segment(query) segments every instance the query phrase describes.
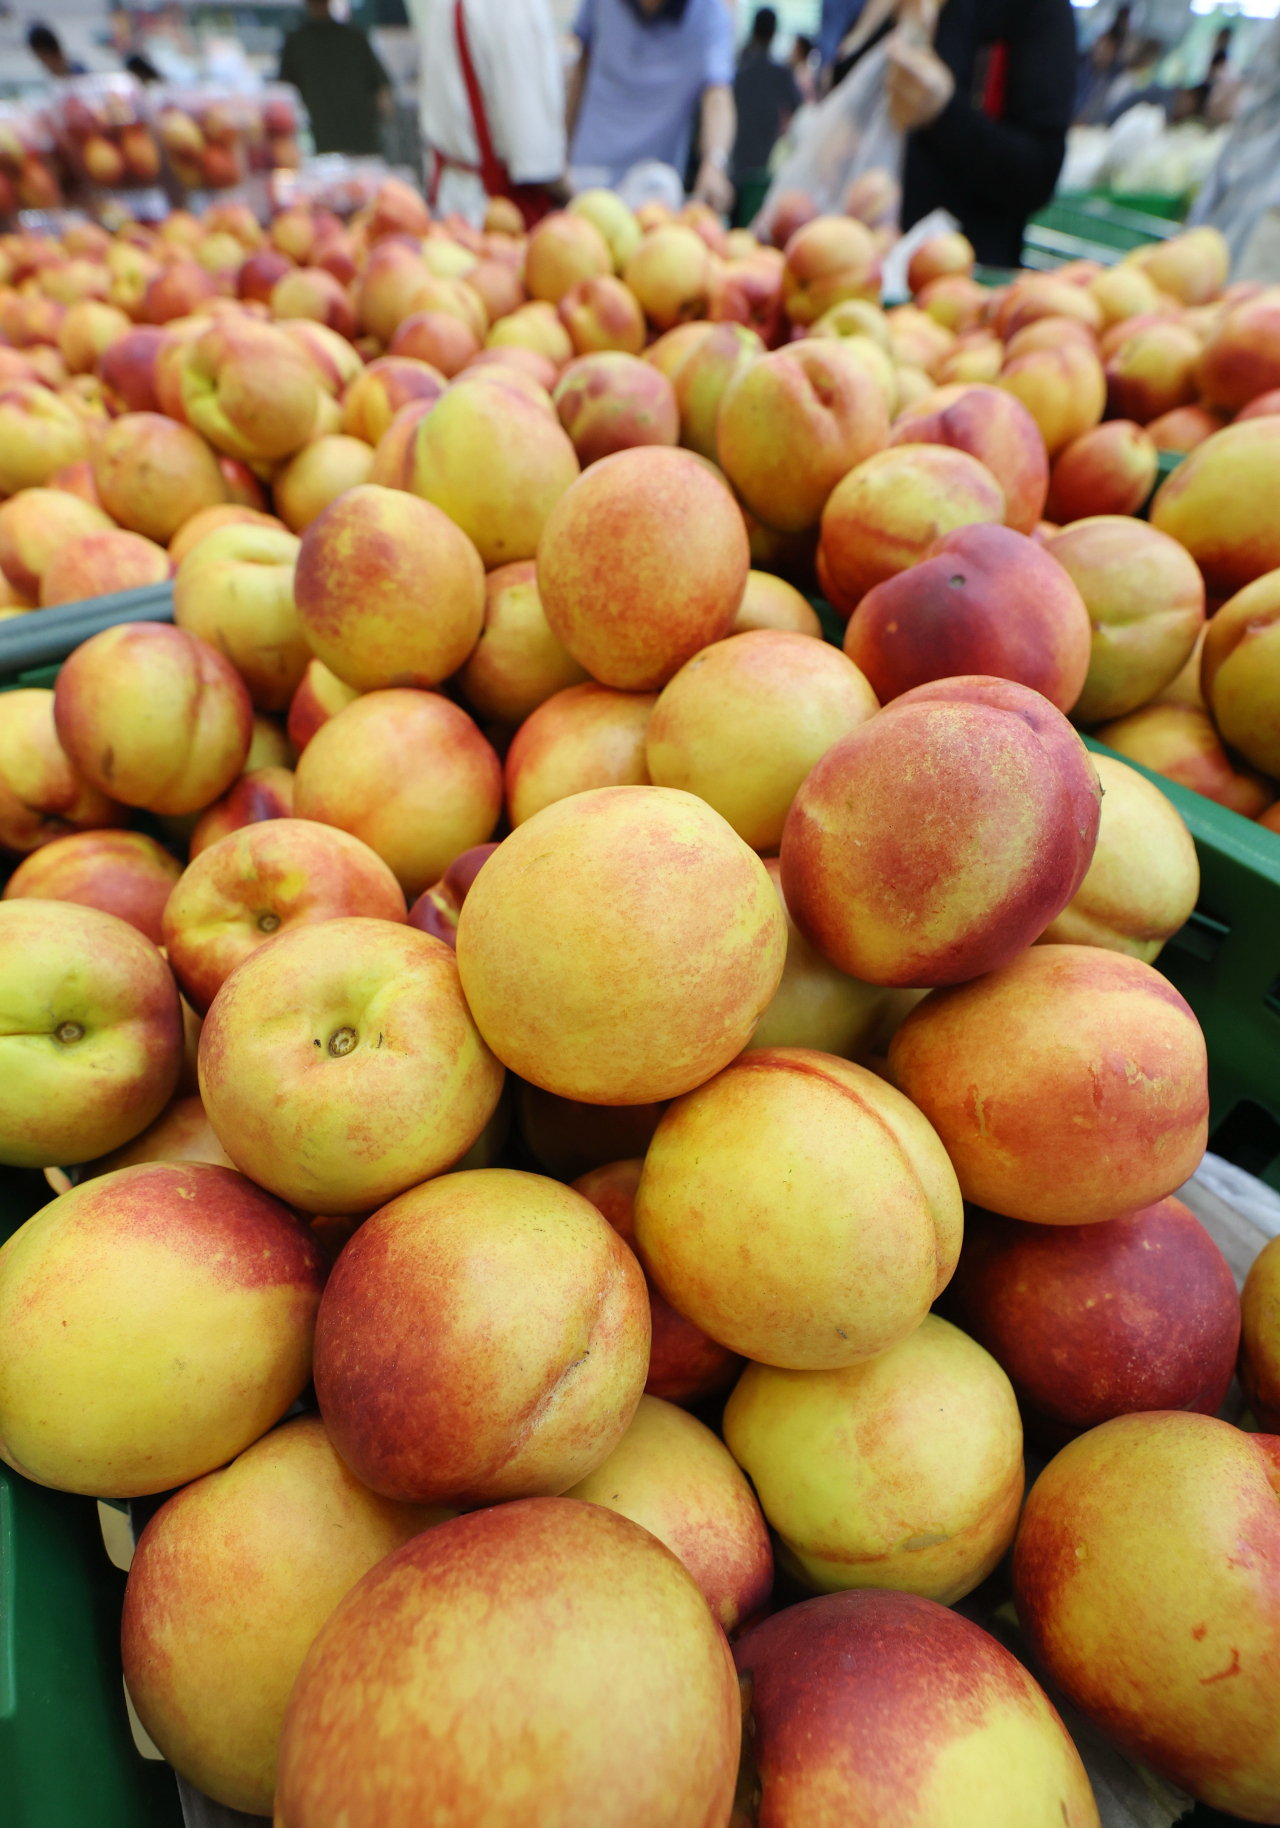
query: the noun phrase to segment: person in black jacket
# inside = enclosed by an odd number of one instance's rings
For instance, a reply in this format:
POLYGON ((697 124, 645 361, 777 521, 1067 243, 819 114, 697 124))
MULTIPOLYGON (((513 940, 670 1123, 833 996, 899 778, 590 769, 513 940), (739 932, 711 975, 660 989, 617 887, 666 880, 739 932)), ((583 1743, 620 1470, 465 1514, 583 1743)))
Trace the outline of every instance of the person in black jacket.
POLYGON ((903 7, 889 41, 888 91, 894 120, 907 133, 901 223, 904 231, 939 205, 956 215, 982 263, 1009 268, 1019 264, 1026 219, 1052 197, 1065 153, 1066 135, 1073 113, 1077 65, 1075 28, 1071 0, 946 0, 942 6, 903 7))

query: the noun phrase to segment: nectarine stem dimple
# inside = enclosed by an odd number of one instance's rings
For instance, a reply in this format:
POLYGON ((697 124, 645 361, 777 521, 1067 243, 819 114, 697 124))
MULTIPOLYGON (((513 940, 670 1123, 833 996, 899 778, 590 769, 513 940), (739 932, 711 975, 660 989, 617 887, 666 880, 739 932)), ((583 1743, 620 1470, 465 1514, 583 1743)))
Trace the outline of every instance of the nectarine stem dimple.
POLYGON ((82 1024, 72 1021, 67 1021, 60 1024, 54 1032, 56 1040, 64 1044, 72 1044, 84 1038, 85 1030, 82 1024))
POLYGON ((267 911, 260 914, 256 923, 259 931, 265 934, 271 934, 278 930, 281 924, 280 916, 273 912, 267 911))
POLYGON ((336 1030, 329 1038, 328 1047, 329 1054, 334 1057, 344 1057, 352 1052, 358 1043, 358 1032, 348 1025, 336 1030))

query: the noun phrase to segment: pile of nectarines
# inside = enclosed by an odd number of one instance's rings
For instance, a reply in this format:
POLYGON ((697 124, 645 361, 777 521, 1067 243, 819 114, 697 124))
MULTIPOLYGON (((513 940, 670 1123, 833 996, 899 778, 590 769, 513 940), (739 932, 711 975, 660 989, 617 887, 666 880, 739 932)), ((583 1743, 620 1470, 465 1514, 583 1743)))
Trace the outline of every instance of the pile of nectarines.
POLYGON ((0 691, 0 844, 16 861, 0 903, 0 1163, 46 1173, 57 1194, 0 1249, 0 1457, 40 1484, 113 1501, 163 1495, 134 1550, 121 1629, 127 1693, 145 1730, 184 1778, 222 1803, 294 1828, 528 1828, 1097 1827, 1087 1772, 1035 1670, 1131 1759, 1246 1819, 1280 1822, 1280 1440, 1219 1416, 1280 1428, 1280 1246, 1262 1252, 1240 1297, 1221 1251, 1176 1195, 1201 1161, 1209 1119, 1204 1036, 1156 959, 1198 900, 1197 853, 1173 804, 1125 761, 1092 755, 1068 718, 1116 731, 1193 711, 1220 754, 1217 798, 1275 775, 1280 556, 1248 496, 1280 483, 1280 416, 1209 431, 1157 497, 1147 394, 1185 343, 1206 398, 1236 407, 1268 298, 1226 297, 1216 241, 1196 231, 1126 264, 977 287, 967 244, 925 245, 913 264, 914 305, 880 310, 877 233, 851 216, 805 221, 775 250, 691 207, 680 220, 590 191, 528 234, 496 203, 485 231, 437 221, 395 182, 351 223, 296 206, 263 231, 235 205, 69 246, 1 237, 0 566, 12 613, 174 575, 174 621, 118 623, 77 646, 52 687, 0 691), (1014 1598, 1027 1662, 952 1608, 982 1587, 985 1616, 1014 1598), (842 649, 821 639, 814 579, 848 625, 842 649), (1025 1494, 1024 1436, 1049 1466, 1025 1494))

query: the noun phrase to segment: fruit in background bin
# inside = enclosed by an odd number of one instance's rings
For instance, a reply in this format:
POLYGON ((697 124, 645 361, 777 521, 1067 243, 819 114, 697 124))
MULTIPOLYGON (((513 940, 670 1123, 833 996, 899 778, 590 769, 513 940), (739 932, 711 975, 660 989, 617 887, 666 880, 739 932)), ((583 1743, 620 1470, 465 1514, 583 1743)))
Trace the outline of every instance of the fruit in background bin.
POLYGON ((408 912, 408 924, 454 948, 456 941, 457 920, 466 895, 484 863, 497 847, 493 842, 471 847, 454 860, 439 881, 417 898, 408 912))
POLYGON ((534 560, 525 560, 490 572, 485 579, 484 623, 479 635, 457 679, 464 699, 478 716, 516 727, 551 696, 586 680, 586 673, 551 632, 541 605, 534 560))
POLYGON ((1273 1432, 1280 1427, 1280 1245, 1273 1239, 1256 1258, 1246 1279, 1242 1295, 1242 1333, 1239 1373, 1246 1401, 1261 1428, 1273 1432))
POLYGON ((616 1828, 697 1828, 729 1820, 741 1737, 739 1695, 728 1647, 691 1575, 646 1530, 597 1506, 560 1498, 510 1504, 436 1526, 378 1565, 340 1605, 311 1648, 293 1691, 281 1739, 276 1808, 282 1828, 333 1828, 342 1821, 408 1828, 445 1808, 501 1828, 528 1821, 528 1796, 535 1793, 548 1819, 571 1823, 587 1809, 616 1828), (427 1740, 440 1749, 428 1760, 421 1755, 427 1740), (483 1743, 487 1753, 478 1761, 469 1748, 483 1743))
POLYGON ((410 900, 434 883, 459 853, 490 838, 502 806, 502 772, 496 753, 467 714, 438 693, 396 688, 364 693, 314 731, 299 759, 295 780, 295 816, 337 826, 366 842, 392 869, 410 900))
POLYGON ((278 817, 246 824, 197 852, 164 907, 164 943, 172 967, 192 1007, 203 1014, 231 972, 250 954, 286 932, 325 921, 361 916, 386 923, 405 920, 405 898, 389 868, 366 846, 345 832, 307 820, 278 817))
POLYGON ((896 365, 922 371, 933 379, 940 365, 956 348, 956 336, 914 305, 895 306, 887 315, 890 337, 890 350, 896 365))
POLYGON ((979 1818, 990 1828, 1028 1828, 1032 1822, 1062 1828, 1098 1828, 1099 1818, 1087 1773, 1058 1714, 1024 1664, 962 1614, 905 1592, 844 1592, 790 1607, 751 1630, 734 1648, 744 1696, 744 1768, 738 1781, 770 1828, 813 1828, 834 1805, 896 1828, 967 1828, 979 1818))
POLYGON ((907 285, 912 294, 919 293, 926 285, 948 275, 971 276, 977 258, 973 246, 962 233, 952 232, 932 236, 921 243, 912 256, 907 269, 907 285))
MULTIPOLYGON (((189 842, 189 856, 192 861, 218 840, 248 825, 292 816, 294 775, 292 768, 276 763, 264 763, 246 768, 224 795, 201 814, 192 831, 189 842)), ((253 763, 252 753, 245 761, 253 763)))
MULTIPOLYGON (((1280 413, 1280 386, 1256 397, 1248 405, 1235 415, 1235 422, 1245 421, 1255 417, 1272 415, 1280 413)), ((1222 419, 1213 429, 1223 429, 1222 419)))
POLYGON ((204 1022, 200 1043, 200 1091, 211 1123, 226 1152, 262 1185, 306 1211, 332 1214, 365 1212, 452 1165, 474 1144, 497 1106, 504 1074, 474 1026, 460 989, 456 964, 448 947, 401 923, 355 916, 300 927, 253 951, 224 982, 204 1022))
POLYGON ((214 275, 193 259, 182 258, 161 269, 146 285, 141 302, 141 315, 148 324, 161 325, 206 309, 211 301, 220 295, 220 287, 214 275))
POLYGON ((68 544, 85 534, 110 529, 113 524, 108 514, 77 497, 52 488, 38 487, 24 490, 0 506, 0 567, 8 580, 26 599, 38 602, 42 578, 51 561, 68 544))
POLYGON ((227 500, 228 489, 214 454, 199 433, 154 411, 123 414, 106 428, 91 454, 94 478, 105 510, 122 526, 165 545, 198 510, 227 500))
POLYGON ((1206 628, 1201 669, 1203 695, 1221 738, 1256 768, 1271 777, 1280 777, 1280 573, 1279 569, 1257 579, 1218 609, 1206 628))
POLYGON ((99 356, 97 371, 105 386, 126 412, 158 412, 159 404, 155 388, 155 362, 158 351, 167 342, 164 330, 157 326, 134 326, 125 335, 108 345, 99 356))
POLYGON ((451 387, 415 429, 408 448, 404 488, 442 510, 472 540, 486 568, 534 557, 548 517, 580 471, 571 441, 552 415, 510 387, 462 378, 451 387))
POLYGON ((295 263, 285 254, 272 247, 256 249, 242 263, 236 278, 236 291, 239 298, 270 304, 274 289, 280 280, 295 270, 295 263))
POLYGON ((1114 757, 1094 754, 1091 758, 1104 792, 1097 842, 1089 869, 1077 893, 1040 936, 1045 943, 1101 946, 1154 964, 1165 943, 1189 919, 1199 897, 1200 873, 1194 844, 1179 812, 1154 783, 1114 757))
MULTIPOLYGON (((525 349, 541 356, 559 370, 574 356, 573 344, 555 309, 545 302, 533 301, 521 305, 494 322, 485 335, 486 349, 511 348, 525 349)), ((426 293, 415 294, 414 309, 433 308, 426 293)))
MULTIPOLYGON (((0 1161, 14 1167, 35 1168, 84 1161, 121 1145, 148 1125, 168 1101, 176 1085, 182 1056, 182 1022, 173 978, 155 946, 123 918, 69 901, 10 899, 0 903, 0 1000, 3 1006, 3 1088, 0 1092, 0 1161)), ((8 1433, 0 1419, 0 1444, 8 1433)))
POLYGON ((289 1408, 310 1380, 312 1333, 323 1280, 319 1253, 289 1210, 228 1169, 205 1164, 153 1163, 101 1176, 60 1197, 29 1220, 0 1251, 0 1307, 5 1341, 0 1356, 0 1435, 5 1460, 28 1477, 57 1489, 122 1499, 165 1491, 218 1467, 263 1435, 289 1408))
POLYGON ((1204 583, 1197 565, 1175 538, 1127 515, 1101 515, 1078 521, 1056 533, 1046 542, 1045 551, 1068 572, 1083 598, 1094 630, 1088 676, 1072 713, 1080 723, 1091 724, 1123 715, 1146 703, 1177 676, 1192 651, 1204 622, 1204 583))
POLYGON ((205 1476, 170 1499, 149 1522, 133 1555, 124 1602, 121 1645, 128 1694, 151 1737, 188 1781, 226 1807, 264 1814, 272 1809, 279 1730, 291 1688, 308 1647, 336 1605, 368 1570, 423 1529, 449 1516, 448 1511, 397 1505, 370 1492, 346 1469, 315 1415, 290 1421, 242 1453, 229 1467, 205 1476))
POLYGON ((1280 1552, 1280 1443, 1275 1436, 1247 1435, 1212 1417, 1165 1412, 1118 1417, 1068 1445, 1043 1472, 1029 1495, 1014 1551, 1013 1578, 1018 1615, 1038 1662, 1073 1705, 1128 1755, 1216 1808, 1262 1822, 1280 1812, 1280 1752, 1273 1702, 1278 1631, 1273 1571, 1280 1552), (1117 1617, 1128 1621, 1125 1633, 1114 1631, 1117 1617), (1153 1664, 1150 1645, 1165 1647, 1153 1664))
POLYGON ((635 692, 663 685, 698 649, 727 635, 742 595, 749 567, 748 543, 740 512, 724 485, 691 454, 643 447, 618 453, 590 467, 550 510, 537 551, 537 578, 548 625, 565 647, 600 683, 635 692))
POLYGON ((1023 1431, 1012 1387, 996 1361, 976 1342, 938 1316, 925 1313, 909 1335, 866 1361, 829 1369, 781 1370, 759 1362, 748 1366, 725 1407, 725 1443, 751 1478, 766 1516, 780 1539, 780 1563, 809 1587, 829 1591, 858 1587, 888 1587, 953 1605, 990 1575, 1013 1539, 1023 1492, 1023 1431))
POLYGON ((1219 297, 1227 282, 1230 265, 1230 252, 1226 240, 1217 228, 1203 226, 1182 232, 1166 241, 1151 243, 1136 250, 1126 258, 1142 270, 1160 292, 1171 295, 1184 305, 1208 304, 1219 297))
POLYGON ((1092 351, 1075 342, 1067 342, 1055 349, 1037 349, 1007 361, 997 384, 1021 400, 1038 424, 1050 459, 1102 420, 1108 386, 1101 363, 1092 351))
POLYGON ((1072 709, 1090 663, 1089 614, 1075 586, 1035 543, 1006 528, 977 524, 947 533, 916 565, 878 585, 863 597, 849 622, 844 647, 886 702, 931 679, 979 673, 1009 679, 1039 691, 1062 712, 1072 709))
POLYGON ((1054 467, 1045 513, 1061 525, 1096 515, 1136 515, 1149 496, 1158 477, 1158 450, 1152 435, 1131 421, 1112 420, 1093 429, 1067 447, 1059 456, 1054 467))
POLYGON ((1163 976, 1139 960, 1092 946, 1037 945, 988 976, 926 998, 901 1025, 888 1050, 892 1080, 930 1120, 947 1150, 967 1199, 1006 1216, 1038 1223, 1071 1225, 1115 1218, 1165 1197, 1189 1177, 1204 1153, 1208 1113, 1205 1041, 1191 1009, 1163 976))
POLYGON ((323 510, 307 527, 299 550, 295 586, 298 617, 313 654, 357 692, 405 685, 434 686, 450 676, 469 658, 484 625, 485 577, 478 553, 464 532, 436 506, 401 492, 366 483, 350 490, 323 510))
POLYGON ((656 366, 620 351, 601 351, 570 362, 555 385, 554 400, 561 423, 573 444, 579 463, 585 467, 620 450, 642 445, 676 445, 679 435, 679 409, 671 383, 656 366))
POLYGON ((577 193, 567 206, 570 214, 583 217, 592 223, 603 237, 609 248, 615 272, 621 272, 642 238, 640 227, 632 211, 614 191, 601 187, 594 187, 577 193))
POLYGON ((755 254, 748 258, 728 261, 720 269, 713 269, 707 317, 714 322, 737 322, 754 330, 771 349, 783 340, 785 325, 783 309, 783 263, 778 258, 768 259, 755 254))
POLYGON ((613 255, 600 230, 581 212, 553 211, 539 222, 529 235, 526 251, 524 281, 531 297, 557 305, 571 288, 585 280, 613 273, 613 255))
POLYGON ((622 276, 650 322, 659 330, 668 330, 685 321, 706 316, 712 273, 712 257, 703 241, 690 227, 674 223, 656 228, 645 236, 626 260, 622 276))
POLYGON ((784 579, 764 571, 752 569, 749 573, 746 589, 730 632, 734 635, 757 629, 772 629, 803 634, 822 639, 822 628, 818 616, 802 593, 784 579))
POLYGON ((328 327, 308 318, 290 318, 276 326, 291 339, 307 359, 321 388, 335 398, 343 395, 345 390, 363 371, 365 365, 360 356, 347 340, 328 327))
POLYGON ((1102 328, 1102 315, 1099 305, 1087 289, 1050 274, 1032 274, 1016 280, 995 308, 994 327, 1008 341, 1029 325, 1045 319, 1066 319, 1080 325, 1091 337, 1102 328))
POLYGON ((11 875, 3 891, 3 900, 30 899, 68 901, 118 916, 158 946, 162 943, 161 917, 170 894, 182 871, 182 866, 150 836, 136 831, 100 830, 58 837, 28 856, 11 875))
POLYGON ((1159 322, 1133 332, 1108 359, 1106 366, 1108 405, 1113 414, 1133 419, 1143 424, 1177 408, 1194 403, 1198 395, 1197 372, 1200 356, 1200 342, 1188 328, 1176 322, 1159 322))
POLYGON ((867 227, 850 217, 822 216, 797 227, 786 242, 783 293, 786 314, 792 323, 808 327, 834 305, 847 298, 864 298, 878 303, 881 277, 877 246, 867 227))
POLYGON ((922 443, 894 447, 874 454, 848 472, 831 493, 822 512, 820 552, 824 590, 839 614, 848 617, 868 590, 917 563, 941 535, 978 522, 1003 524, 1006 510, 1004 491, 988 467, 965 451, 942 444, 922 443))
POLYGON ((951 1274, 960 1246, 962 1215, 959 1188, 938 1139, 908 1103, 875 1075, 848 1062, 802 1048, 754 1050, 668 1109, 648 1150, 634 1209, 637 1247, 648 1274, 671 1305, 723 1345, 756 1360, 798 1370, 849 1366, 886 1350, 913 1332, 951 1274))
POLYGON ((450 380, 469 363, 480 348, 479 340, 468 325, 459 318, 440 311, 424 310, 413 314, 399 325, 388 347, 388 355, 409 357, 426 363, 450 380))
POLYGON ((299 268, 284 274, 275 284, 269 299, 272 316, 278 319, 305 318, 317 321, 348 337, 356 335, 356 313, 349 292, 334 276, 321 268, 299 268))
POLYGON ((106 349, 114 342, 132 333, 131 321, 123 311, 98 299, 89 298, 72 305, 58 327, 58 347, 71 374, 88 373, 97 367, 106 349))
MULTIPOLYGON (((743 1364, 741 1358, 707 1336, 696 1324, 677 1312, 646 1276, 651 1322, 651 1341, 645 1390, 647 1395, 677 1404, 693 1404, 725 1391, 735 1382, 743 1364)), ((638 1159, 619 1159, 588 1171, 573 1182, 574 1188, 596 1206, 627 1245, 635 1250, 635 1196, 644 1163, 638 1159)), ((637 1125, 633 1141, 650 1141, 645 1125, 637 1125)), ((523 1090, 524 1101, 548 1097, 527 1086, 523 1090)), ((536 1143, 538 1131, 526 1122, 526 1130, 536 1143)), ((654 1128, 659 1114, 659 1107, 643 1107, 652 1111, 654 1128)), ((603 1112, 609 1118, 623 1113, 603 1112)))
POLYGON ((127 815, 122 807, 79 775, 59 741, 53 717, 54 692, 43 688, 20 688, 0 693, 0 847, 21 856, 75 830, 97 830, 124 824, 127 815))
POLYGON ((672 1404, 644 1395, 626 1434, 603 1463, 565 1495, 600 1505, 641 1525, 676 1554, 696 1580, 716 1619, 726 1631, 733 1631, 765 1605, 772 1589, 773 1561, 766 1527, 750 1485, 721 1442, 705 1425, 672 1404))
POLYGON ((577 353, 582 356, 597 351, 618 350, 638 356, 644 348, 645 336, 644 317, 636 298, 624 284, 610 275, 583 278, 557 300, 561 319, 568 330, 577 353))
POLYGON ((689 791, 717 810, 749 845, 759 852, 775 852, 792 802, 808 772, 828 749, 880 710, 879 701, 863 673, 835 650, 804 635, 760 631, 711 645, 688 661, 665 686, 648 721, 645 751, 649 776, 655 785, 689 791))
POLYGON ((360 696, 359 692, 339 679, 320 661, 312 658, 290 703, 287 724, 289 738, 299 758, 311 738, 323 723, 360 696))
POLYGON ((406 1501, 475 1505, 562 1492, 600 1464, 624 1436, 644 1387, 650 1334, 647 1294, 638 1262, 594 1206, 573 1190, 539 1176, 496 1168, 449 1175, 413 1189, 367 1220, 334 1268, 317 1328, 315 1378, 325 1424, 345 1461, 374 1491, 406 1501), (398 1395, 394 1405, 385 1400, 389 1377, 398 1395))
POLYGON ((446 390, 447 382, 442 374, 425 362, 403 356, 385 356, 376 359, 351 381, 342 399, 342 428, 345 433, 375 445, 387 431, 397 412, 412 401, 423 400, 433 405, 446 390))
POLYGON ((978 325, 989 297, 988 290, 963 273, 941 274, 927 283, 920 291, 916 299, 917 304, 942 326, 960 336, 978 325))
POLYGON ((1159 291, 1151 279, 1133 262, 1123 262, 1100 272, 1089 283, 1088 290, 1100 309, 1104 328, 1159 310, 1161 301, 1159 291))
POLYGON ((318 411, 318 388, 309 365, 288 336, 273 325, 228 317, 185 346, 181 367, 181 400, 187 421, 219 451, 249 462, 287 457, 310 436, 318 411))
POLYGON ((34 381, 0 381, 0 494, 15 495, 24 489, 44 486, 54 471, 92 454, 84 423, 74 409, 46 386, 34 381))
POLYGON ((1269 391, 1280 386, 1280 288, 1270 287, 1221 314, 1211 332, 1198 362, 1197 379, 1206 403, 1236 412, 1269 391))
POLYGON ((1122 755, 1248 818, 1257 818, 1276 798, 1276 785, 1235 761, 1227 752, 1204 706, 1191 703, 1156 701, 1096 730, 1097 738, 1122 755))
POLYGON ((1230 1267, 1206 1229, 1179 1201, 1171 1198, 1102 1224, 1038 1226, 969 1208, 961 1260, 943 1301, 943 1311, 997 1359, 1011 1380, 1029 1437, 1048 1453, 1117 1415, 1150 1410, 1188 1410, 1212 1415, 1225 1399, 1235 1368, 1240 1331, 1240 1301, 1230 1267))
POLYGON ((521 1076, 560 1096, 600 1103, 637 1104, 677 1095, 704 1081, 739 1053, 778 985, 785 958, 785 924, 764 867, 715 812, 689 795, 655 788, 625 787, 580 794, 544 809, 504 841, 467 896, 458 927, 458 961, 467 998, 490 1045, 521 1076), (546 1007, 563 1012, 553 1033, 546 1030, 546 1007))
POLYGON ((1149 422, 1146 429, 1158 449, 1187 454, 1216 432, 1224 429, 1227 420, 1221 415, 1198 404, 1175 409, 1149 422))
POLYGON ((867 982, 903 986, 963 982, 1014 960, 1074 895, 1087 872, 1098 828, 1100 790, 1086 749, 1060 713, 1034 690, 1002 679, 974 675, 915 687, 826 753, 798 792, 781 839, 782 879, 789 911, 803 933, 838 968, 867 982))
POLYGON ((512 827, 521 825, 543 809, 574 794, 607 787, 651 785, 645 750, 646 735, 658 694, 623 692, 586 681, 553 694, 525 719, 513 737, 504 762, 505 797, 512 827))
POLYGON ((252 708, 247 690, 229 662, 205 642, 166 624, 140 622, 110 627, 81 644, 63 664, 54 693, 54 710, 60 743, 82 776, 121 802, 161 813, 180 814, 198 811, 220 795, 241 770, 252 735, 252 708))
POLYGON ((1183 545, 1202 570, 1210 596, 1228 597, 1264 573, 1280 567, 1280 523, 1273 511, 1280 482, 1280 419, 1269 415, 1230 426, 1201 443, 1160 486, 1150 509, 1151 524, 1183 545))

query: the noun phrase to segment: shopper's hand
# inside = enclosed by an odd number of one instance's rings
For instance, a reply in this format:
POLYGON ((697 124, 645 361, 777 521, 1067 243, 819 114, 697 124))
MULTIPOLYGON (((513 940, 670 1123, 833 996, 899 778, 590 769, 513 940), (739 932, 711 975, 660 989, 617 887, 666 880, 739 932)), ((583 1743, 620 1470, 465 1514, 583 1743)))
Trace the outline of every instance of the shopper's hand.
POLYGON ((732 209, 736 191, 726 173, 709 159, 704 159, 700 166, 693 194, 697 200, 706 202, 719 213, 726 214, 732 209))
POLYGON ((887 41, 886 91, 892 120, 901 132, 909 132, 927 126, 943 112, 954 94, 955 80, 951 72, 930 46, 904 31, 895 31, 887 41))

